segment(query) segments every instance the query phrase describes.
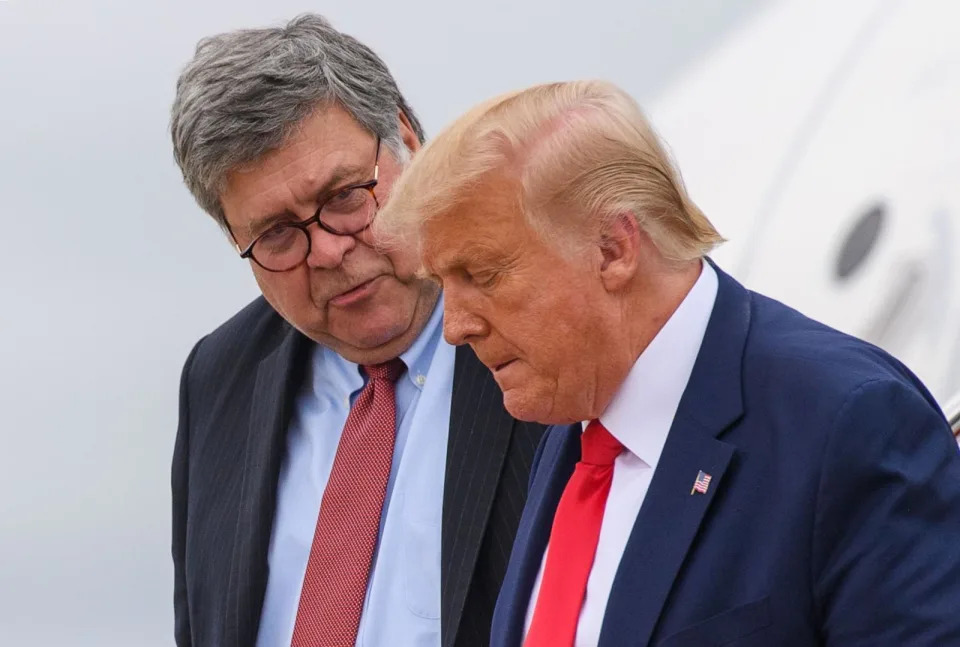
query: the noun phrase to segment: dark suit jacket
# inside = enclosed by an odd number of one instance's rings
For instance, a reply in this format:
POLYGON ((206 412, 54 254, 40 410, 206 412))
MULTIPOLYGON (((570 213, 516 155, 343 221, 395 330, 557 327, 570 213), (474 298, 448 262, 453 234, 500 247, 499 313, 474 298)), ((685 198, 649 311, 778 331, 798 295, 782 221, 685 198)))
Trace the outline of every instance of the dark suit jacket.
MULTIPOLYGON (((285 436, 295 396, 309 358, 311 342, 283 320, 261 297, 195 346, 184 366, 180 395, 180 417, 172 467, 175 630, 178 647, 253 647, 256 638, 267 579, 267 554, 273 522, 279 471, 286 447, 285 436)), ((541 426, 513 421, 502 406, 502 396, 488 371, 466 347, 457 349, 449 434, 441 533, 441 626, 443 647, 466 647, 487 645, 492 613, 524 502, 531 461, 543 431, 541 426)))
MULTIPOLYGON (((750 292, 719 270, 719 291, 703 344, 615 578, 601 629, 600 647, 807 647, 817 645, 852 647, 936 647, 960 644, 960 452, 937 405, 916 378, 903 366, 881 350, 816 323, 781 304, 750 292), (713 476, 706 494, 690 493, 700 470, 713 476)), ((548 539, 556 505, 580 452, 578 427, 550 428, 534 462, 531 489, 495 615, 492 639, 493 647, 519 646, 530 593, 548 539)))

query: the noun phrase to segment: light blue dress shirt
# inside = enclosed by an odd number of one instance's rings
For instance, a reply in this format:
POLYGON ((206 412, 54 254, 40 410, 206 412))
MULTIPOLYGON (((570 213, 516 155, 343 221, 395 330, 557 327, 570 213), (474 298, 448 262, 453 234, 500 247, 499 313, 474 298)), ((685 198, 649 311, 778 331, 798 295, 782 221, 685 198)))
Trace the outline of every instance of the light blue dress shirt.
MULTIPOLYGON (((390 476, 381 519, 380 535, 371 572, 356 644, 361 647, 438 647, 440 643, 440 583, 441 515, 455 354, 455 349, 442 339, 442 300, 419 337, 401 357, 409 370, 396 383, 397 432, 390 476)), ((268 554, 269 574, 256 647, 290 646, 299 599, 322 496, 331 471, 339 439, 351 405, 365 382, 357 365, 318 345, 298 396, 287 437, 287 449, 279 477, 276 512, 268 554)))

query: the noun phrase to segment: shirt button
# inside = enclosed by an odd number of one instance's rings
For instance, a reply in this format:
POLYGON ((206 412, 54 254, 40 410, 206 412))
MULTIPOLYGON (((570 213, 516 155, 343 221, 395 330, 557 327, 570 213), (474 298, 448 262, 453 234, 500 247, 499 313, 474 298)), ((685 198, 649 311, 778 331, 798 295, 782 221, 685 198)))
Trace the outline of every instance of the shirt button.
POLYGON ((422 387, 425 384, 426 378, 423 374, 418 374, 415 380, 417 385, 422 387))

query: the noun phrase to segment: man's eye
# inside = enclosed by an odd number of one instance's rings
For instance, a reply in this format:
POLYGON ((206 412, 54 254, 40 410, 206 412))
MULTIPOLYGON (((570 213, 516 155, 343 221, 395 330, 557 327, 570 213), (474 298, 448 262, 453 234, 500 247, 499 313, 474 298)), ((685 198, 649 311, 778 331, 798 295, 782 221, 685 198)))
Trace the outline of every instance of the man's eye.
POLYGON ((352 188, 341 191, 330 198, 324 206, 324 210, 339 212, 349 212, 362 206, 365 201, 366 190, 356 188, 352 188))
POLYGON ((468 280, 478 287, 483 288, 492 286, 496 281, 499 275, 497 272, 478 272, 480 273, 473 274, 467 273, 468 280))
POLYGON ((257 243, 258 247, 264 250, 273 252, 285 250, 295 243, 297 236, 301 233, 294 227, 284 226, 281 226, 270 229, 257 239, 257 243))

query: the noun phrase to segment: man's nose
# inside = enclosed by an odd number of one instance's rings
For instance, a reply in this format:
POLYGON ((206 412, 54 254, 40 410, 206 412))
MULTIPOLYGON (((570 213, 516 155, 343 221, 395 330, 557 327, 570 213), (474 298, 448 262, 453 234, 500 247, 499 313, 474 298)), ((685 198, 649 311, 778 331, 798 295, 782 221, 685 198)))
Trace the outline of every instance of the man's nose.
POLYGON ((305 230, 311 238, 311 249, 307 259, 308 266, 313 269, 335 269, 341 265, 345 255, 356 247, 357 242, 354 236, 346 236, 336 235, 324 230, 319 226, 315 224, 305 230))
POLYGON ((443 329, 445 341, 453 345, 461 345, 485 337, 489 332, 489 327, 485 319, 467 307, 459 297, 454 290, 444 289, 444 316, 443 329))

